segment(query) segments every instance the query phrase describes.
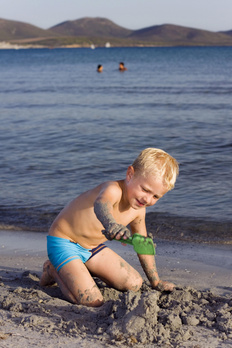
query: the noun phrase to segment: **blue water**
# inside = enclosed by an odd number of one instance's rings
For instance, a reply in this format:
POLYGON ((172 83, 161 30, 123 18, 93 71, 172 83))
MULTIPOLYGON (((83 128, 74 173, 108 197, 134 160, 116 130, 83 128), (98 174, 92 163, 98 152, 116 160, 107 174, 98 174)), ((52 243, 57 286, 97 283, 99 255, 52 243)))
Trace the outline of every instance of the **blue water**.
POLYGON ((1 165, 0 176, 1 189, 0 216, 0 227, 10 225, 14 228, 21 224, 32 228, 35 223, 39 229, 45 215, 56 213, 69 201, 82 192, 106 180, 123 178, 127 168, 142 149, 149 147, 156 147, 164 149, 176 158, 180 164, 180 173, 174 190, 170 192, 149 210, 166 214, 222 221, 232 221, 232 73, 232 48, 130 48, 58 49, 0 50, 0 136, 1 142, 0 161, 1 165), (117 66, 123 60, 129 71, 120 74, 117 66), (103 73, 99 74, 96 70, 98 63, 103 65, 103 73))

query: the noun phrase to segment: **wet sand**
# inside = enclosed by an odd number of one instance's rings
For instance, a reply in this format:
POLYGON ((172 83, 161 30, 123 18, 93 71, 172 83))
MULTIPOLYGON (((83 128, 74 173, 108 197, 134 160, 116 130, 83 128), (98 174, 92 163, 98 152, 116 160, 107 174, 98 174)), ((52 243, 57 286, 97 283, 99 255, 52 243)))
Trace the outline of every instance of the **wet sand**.
MULTIPOLYGON (((184 241, 164 240, 160 234, 156 239, 157 249, 156 259, 160 278, 174 282, 178 288, 172 293, 168 294, 152 290, 146 281, 138 293, 129 292, 123 293, 107 287, 101 282, 96 279, 106 301, 102 307, 96 309, 73 305, 64 300, 58 286, 40 288, 38 284, 43 263, 46 259, 46 233, 0 231, 0 347, 7 347, 55 347, 88 347, 91 343, 92 347, 194 347, 232 347, 232 245, 228 242, 229 238, 221 244, 208 242, 192 243, 190 236, 188 242, 184 241)), ((124 246, 117 242, 107 242, 111 247, 129 262, 145 277, 136 255, 131 246, 124 246)))

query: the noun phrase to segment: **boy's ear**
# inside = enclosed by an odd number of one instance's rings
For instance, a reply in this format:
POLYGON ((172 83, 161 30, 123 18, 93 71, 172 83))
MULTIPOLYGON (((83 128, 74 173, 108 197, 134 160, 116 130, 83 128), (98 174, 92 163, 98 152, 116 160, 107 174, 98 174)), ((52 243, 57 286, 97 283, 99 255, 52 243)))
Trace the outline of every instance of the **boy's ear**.
POLYGON ((127 170, 126 177, 128 181, 132 178, 134 174, 134 170, 133 166, 129 166, 127 170))

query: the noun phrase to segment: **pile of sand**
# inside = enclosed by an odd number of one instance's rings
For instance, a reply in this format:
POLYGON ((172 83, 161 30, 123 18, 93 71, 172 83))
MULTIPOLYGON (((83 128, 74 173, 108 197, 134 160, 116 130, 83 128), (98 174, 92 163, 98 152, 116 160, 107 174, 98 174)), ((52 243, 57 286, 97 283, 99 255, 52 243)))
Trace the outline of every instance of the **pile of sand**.
POLYGON ((171 293, 160 293, 151 289, 148 284, 144 283, 142 289, 137 294, 130 291, 123 293, 107 287, 101 282, 97 281, 106 302, 101 308, 89 308, 78 305, 73 305, 63 300, 60 290, 57 286, 42 288, 38 286, 39 276, 30 272, 23 272, 20 277, 2 277, 0 284, 0 347, 15 347, 15 336, 17 335, 18 347, 25 347, 25 339, 27 338, 27 347, 38 346, 54 347, 75 346, 78 342, 78 347, 86 347, 90 345, 94 347, 126 347, 130 346, 143 347, 232 347, 232 299, 227 296, 217 296, 209 291, 198 291, 189 287, 177 288, 171 293), (33 336, 37 343, 28 343, 33 336))

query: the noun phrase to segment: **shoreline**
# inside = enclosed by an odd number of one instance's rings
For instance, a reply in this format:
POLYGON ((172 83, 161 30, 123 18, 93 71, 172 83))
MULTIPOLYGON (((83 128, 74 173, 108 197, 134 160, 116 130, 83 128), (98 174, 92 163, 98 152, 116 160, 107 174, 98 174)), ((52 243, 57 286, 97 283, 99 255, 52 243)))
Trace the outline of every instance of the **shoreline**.
MULTIPOLYGON (((232 246, 229 244, 207 244, 176 240, 166 240, 159 237, 155 239, 156 247, 156 261, 158 270, 161 278, 167 279, 179 285, 186 286, 193 286, 203 290, 213 290, 221 295, 225 295, 230 287, 232 292, 232 280, 231 276, 232 262, 232 246), (210 274, 210 279, 205 281, 206 274, 210 274), (225 286, 224 291, 222 286, 223 282, 225 286)), ((17 268, 17 263, 21 271, 29 270, 41 274, 43 263, 47 259, 46 244, 46 239, 47 233, 43 232, 18 231, 0 230, 0 259, 2 267, 10 265, 12 269, 17 268), (14 259, 16 263, 14 266, 14 259)), ((137 256, 132 246, 125 246, 120 243, 108 241, 104 243, 121 256, 141 273, 144 279, 145 275, 141 267, 137 256)))
POLYGON ((89 43, 83 44, 78 44, 72 43, 65 45, 49 45, 37 44, 27 43, 29 44, 5 42, 3 40, 0 44, 0 50, 8 50, 41 49, 50 49, 48 50, 57 49, 68 49, 85 48, 90 49, 107 48, 176 48, 183 47, 187 48, 202 47, 206 48, 215 47, 232 47, 232 43, 226 44, 206 44, 208 43, 198 44, 193 43, 187 44, 150 44, 143 44, 141 43, 128 45, 119 44, 121 45, 110 44, 110 46, 106 46, 106 43, 101 45, 87 44, 89 43))
MULTIPOLYGON (((181 241, 191 243, 215 244, 232 245, 232 221, 226 219, 222 220, 214 219, 207 217, 196 217, 158 212, 148 212, 146 216, 146 223, 148 234, 151 234, 154 241, 158 238, 169 241, 181 241)), ((48 231, 52 223, 62 208, 52 211, 42 211, 34 209, 28 210, 13 208, 14 209, 0 210, 0 231, 13 231, 18 232, 27 231, 35 233, 40 233, 48 231)))
POLYGON ((232 245, 232 223, 229 221, 219 221, 210 219, 206 219, 199 217, 191 217, 172 215, 168 215, 164 213, 157 213, 151 212, 146 215, 146 224, 148 232, 151 233, 154 239, 159 238, 166 240, 173 241, 180 241, 193 243, 216 244, 223 244, 232 245))

